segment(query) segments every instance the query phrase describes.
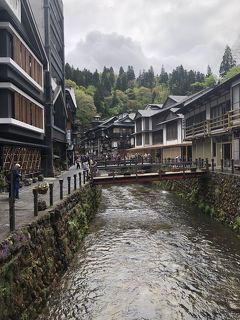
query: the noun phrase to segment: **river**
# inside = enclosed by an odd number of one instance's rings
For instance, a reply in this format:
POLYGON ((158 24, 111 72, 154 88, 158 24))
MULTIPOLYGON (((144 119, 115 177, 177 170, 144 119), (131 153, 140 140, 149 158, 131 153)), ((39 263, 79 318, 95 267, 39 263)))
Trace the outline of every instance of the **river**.
POLYGON ((227 227, 219 223, 170 193, 153 187, 140 185, 114 186, 103 189, 103 200, 99 211, 91 226, 83 244, 71 267, 64 276, 58 287, 49 299, 47 307, 39 320, 146 320, 211 319, 222 320, 240 319, 240 239, 227 227))

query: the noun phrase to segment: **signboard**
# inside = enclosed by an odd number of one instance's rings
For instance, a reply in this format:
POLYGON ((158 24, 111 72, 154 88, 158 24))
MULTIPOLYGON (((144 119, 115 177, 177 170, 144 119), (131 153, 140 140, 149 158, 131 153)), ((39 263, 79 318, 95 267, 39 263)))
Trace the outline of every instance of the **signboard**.
POLYGON ((68 144, 70 145, 71 143, 71 130, 67 130, 66 135, 66 139, 68 144))
POLYGON ((5 0, 5 2, 6 2, 8 6, 19 20, 20 22, 21 20, 21 0, 5 0))

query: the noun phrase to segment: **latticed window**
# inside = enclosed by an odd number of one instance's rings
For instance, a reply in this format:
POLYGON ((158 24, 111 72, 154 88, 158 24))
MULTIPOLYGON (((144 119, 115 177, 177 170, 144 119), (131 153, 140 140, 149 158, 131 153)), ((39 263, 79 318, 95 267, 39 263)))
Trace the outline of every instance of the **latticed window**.
POLYGON ((153 132, 152 137, 153 135, 153 142, 154 146, 156 144, 162 144, 163 142, 163 130, 159 130, 161 131, 153 132))
POLYGON ((166 137, 168 141, 172 140, 176 140, 178 137, 178 130, 177 121, 170 123, 167 124, 166 131, 166 137))

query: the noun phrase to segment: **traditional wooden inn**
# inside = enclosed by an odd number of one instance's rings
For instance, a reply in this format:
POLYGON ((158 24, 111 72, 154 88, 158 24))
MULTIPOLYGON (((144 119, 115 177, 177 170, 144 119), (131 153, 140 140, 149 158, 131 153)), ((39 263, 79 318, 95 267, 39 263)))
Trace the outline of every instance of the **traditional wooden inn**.
POLYGON ((45 113, 44 106, 45 102, 44 91, 44 70, 48 65, 47 57, 45 53, 44 46, 39 33, 30 7, 27 1, 20 1, 0 0, 0 104, 0 165, 4 170, 8 170, 17 162, 21 164, 23 173, 38 172, 41 170, 41 159, 46 149, 44 138, 45 134, 45 113))
POLYGON ((135 118, 135 147, 128 150, 129 155, 139 154, 143 156, 147 154, 150 154, 152 158, 163 162, 166 159, 173 159, 180 158, 184 160, 190 160, 192 156, 191 149, 191 142, 187 141, 184 141, 183 116, 180 111, 180 108, 187 97, 183 96, 169 96, 163 105, 150 104, 143 110, 139 110, 135 118))
POLYGON ((31 0, 0 0, 0 107, 0 155, 0 165, 6 172, 18 161, 22 167, 22 174, 33 174, 42 171, 48 175, 54 175, 54 157, 66 162, 67 150, 68 146, 66 138, 66 120, 69 115, 66 108, 65 99, 64 74, 64 41, 63 18, 63 6, 61 0, 41 0, 37 1, 31 0))
POLYGON ((54 174, 54 165, 56 165, 60 162, 65 163, 67 158, 66 124, 66 120, 68 116, 65 101, 65 86, 64 82, 65 78, 64 73, 65 58, 64 51, 64 28, 63 5, 62 0, 29 0, 44 44, 49 64, 49 68, 45 73, 46 113, 46 123, 45 142, 47 146, 47 165, 46 170, 50 176, 54 174))
POLYGON ((224 167, 229 167, 231 164, 231 159, 233 159, 239 163, 240 155, 240 74, 237 74, 232 78, 220 84, 215 87, 204 90, 185 102, 181 110, 185 117, 185 139, 188 141, 192 141, 193 159, 204 158, 213 159, 217 167, 221 167, 221 160, 222 158, 224 167))
POLYGON ((133 119, 135 115, 134 113, 125 113, 117 116, 112 117, 104 121, 100 121, 100 117, 97 116, 92 123, 92 128, 88 130, 85 134, 85 138, 82 142, 82 151, 96 157, 106 157, 106 155, 113 157, 119 153, 123 158, 126 154, 126 150, 131 147, 131 136, 134 131, 134 123, 133 119))

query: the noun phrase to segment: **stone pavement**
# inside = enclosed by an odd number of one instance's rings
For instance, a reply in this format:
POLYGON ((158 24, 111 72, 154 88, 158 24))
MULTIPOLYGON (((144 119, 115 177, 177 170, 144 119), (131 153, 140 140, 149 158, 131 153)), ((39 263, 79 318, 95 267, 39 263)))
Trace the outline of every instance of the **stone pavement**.
MULTIPOLYGON (((41 216, 45 214, 47 210, 51 208, 49 205, 49 190, 46 195, 38 195, 38 198, 46 201, 48 207, 45 211, 39 212, 38 217, 34 217, 34 208, 33 193, 32 191, 35 186, 37 186, 38 182, 28 186, 23 186, 20 190, 20 199, 15 201, 15 221, 16 229, 25 224, 28 224, 37 219, 41 216)), ((64 199, 67 195, 68 191, 68 184, 67 177, 71 177, 71 192, 75 191, 74 190, 74 174, 77 174, 77 189, 79 186, 79 177, 78 173, 83 171, 73 166, 67 171, 63 172, 60 176, 53 178, 45 178, 43 179, 49 183, 54 183, 53 192, 53 204, 56 205, 60 200, 60 190, 59 179, 63 179, 63 193, 64 199)), ((8 235, 10 233, 9 228, 9 200, 8 193, 0 193, 0 241, 4 240, 8 235)), ((83 183, 83 174, 82 176, 82 185, 83 183)))

